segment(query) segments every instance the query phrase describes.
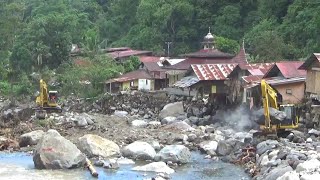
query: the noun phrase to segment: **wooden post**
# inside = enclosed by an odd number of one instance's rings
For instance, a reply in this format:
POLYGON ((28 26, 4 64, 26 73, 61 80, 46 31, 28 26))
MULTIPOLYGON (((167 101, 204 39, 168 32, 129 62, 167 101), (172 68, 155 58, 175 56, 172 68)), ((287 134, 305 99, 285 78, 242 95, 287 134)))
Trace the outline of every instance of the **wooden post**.
POLYGON ((91 163, 91 162, 87 157, 86 160, 86 165, 87 169, 88 169, 93 177, 98 177, 98 173, 97 172, 91 163))
POLYGON ((111 81, 109 87, 110 93, 112 93, 112 83, 111 81))

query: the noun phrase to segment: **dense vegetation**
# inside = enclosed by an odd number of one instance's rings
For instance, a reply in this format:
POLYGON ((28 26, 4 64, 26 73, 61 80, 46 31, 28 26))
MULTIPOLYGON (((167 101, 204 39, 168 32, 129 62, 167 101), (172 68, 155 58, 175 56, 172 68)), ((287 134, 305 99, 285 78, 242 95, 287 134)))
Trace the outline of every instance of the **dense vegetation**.
POLYGON ((62 89, 71 90, 77 86, 69 83, 81 79, 88 79, 93 80, 92 87, 96 87, 105 78, 109 78, 125 71, 127 66, 116 64, 110 58, 100 54, 98 49, 119 46, 127 46, 138 49, 151 50, 160 55, 165 54, 166 41, 173 41, 171 49, 172 55, 176 55, 200 49, 200 42, 210 26, 212 32, 217 36, 216 41, 217 47, 224 51, 234 53, 239 49, 239 44, 244 39, 247 51, 250 55, 252 61, 272 61, 282 59, 296 59, 303 58, 320 49, 320 2, 316 0, 307 1, 303 0, 72 0, 0 0, 0 89, 4 95, 14 91, 24 95, 32 92, 31 84, 35 84, 30 73, 35 72, 50 76, 51 70, 55 70, 60 81, 65 83, 61 85, 62 89), (87 57, 88 61, 95 61, 92 68, 76 67, 71 64, 69 54, 72 44, 77 44, 88 52, 87 57))

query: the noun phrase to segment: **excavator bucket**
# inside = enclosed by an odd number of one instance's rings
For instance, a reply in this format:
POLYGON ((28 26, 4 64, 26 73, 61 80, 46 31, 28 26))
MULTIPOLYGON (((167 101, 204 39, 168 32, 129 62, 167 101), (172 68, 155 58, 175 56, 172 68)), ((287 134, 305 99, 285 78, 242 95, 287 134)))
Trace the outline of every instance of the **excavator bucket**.
POLYGON ((35 110, 35 114, 36 118, 41 119, 45 119, 47 114, 46 111, 47 110, 41 110, 37 109, 39 110, 35 110))

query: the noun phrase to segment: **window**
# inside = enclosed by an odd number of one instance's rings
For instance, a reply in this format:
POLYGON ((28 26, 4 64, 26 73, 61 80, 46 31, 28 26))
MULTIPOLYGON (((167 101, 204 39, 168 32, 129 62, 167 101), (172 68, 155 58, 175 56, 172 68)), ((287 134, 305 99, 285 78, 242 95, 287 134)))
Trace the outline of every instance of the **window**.
POLYGON ((286 89, 286 94, 288 94, 292 95, 292 89, 286 89))
POLYGON ((134 81, 131 81, 130 84, 130 86, 134 86, 134 81))
POLYGON ((146 78, 145 83, 146 81, 146 85, 148 85, 148 80, 146 78))

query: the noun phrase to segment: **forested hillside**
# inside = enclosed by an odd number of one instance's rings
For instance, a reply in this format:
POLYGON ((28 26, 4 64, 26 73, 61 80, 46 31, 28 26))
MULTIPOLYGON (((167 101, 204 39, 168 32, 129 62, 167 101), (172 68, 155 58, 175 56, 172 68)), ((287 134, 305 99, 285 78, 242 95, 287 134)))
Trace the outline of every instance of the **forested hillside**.
POLYGON ((41 68, 54 69, 69 61, 69 54, 72 44, 76 44, 90 52, 95 52, 100 48, 126 46, 137 49, 151 50, 160 55, 165 54, 166 41, 173 42, 171 49, 172 55, 177 55, 199 49, 202 38, 208 31, 208 27, 211 27, 211 32, 215 34, 218 48, 228 52, 235 53, 244 38, 247 51, 250 55, 252 61, 270 61, 284 59, 297 59, 306 57, 311 53, 320 51, 320 1, 315 0, 186 0, 0 0, 0 76, 1 80, 20 77, 22 73, 29 74, 41 68))

